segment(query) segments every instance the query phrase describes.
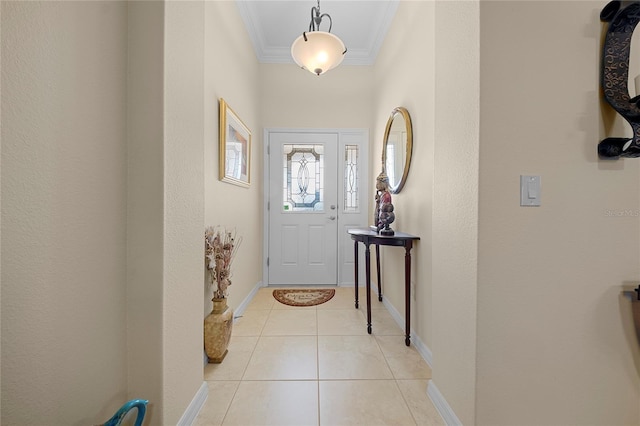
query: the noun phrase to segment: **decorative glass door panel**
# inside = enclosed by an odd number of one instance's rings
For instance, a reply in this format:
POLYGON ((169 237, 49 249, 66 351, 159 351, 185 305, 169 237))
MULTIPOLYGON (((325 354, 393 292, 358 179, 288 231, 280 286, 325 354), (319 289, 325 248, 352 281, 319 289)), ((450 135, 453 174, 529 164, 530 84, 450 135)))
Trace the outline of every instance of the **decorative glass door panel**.
POLYGON ((324 145, 305 145, 283 144, 283 176, 284 180, 283 193, 283 210, 293 212, 313 211, 320 212, 324 211, 324 145))
POLYGON ((343 208, 345 212, 357 212, 359 209, 359 174, 358 149, 358 145, 346 145, 344 149, 344 174, 343 183, 344 187, 343 194, 344 199, 343 208))

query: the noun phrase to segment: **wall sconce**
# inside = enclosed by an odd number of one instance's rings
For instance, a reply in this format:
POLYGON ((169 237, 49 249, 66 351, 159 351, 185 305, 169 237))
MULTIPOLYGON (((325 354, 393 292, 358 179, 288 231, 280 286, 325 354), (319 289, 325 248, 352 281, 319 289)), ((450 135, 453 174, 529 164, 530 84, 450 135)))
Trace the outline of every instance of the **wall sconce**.
POLYGON ((311 19, 308 32, 302 32, 304 33, 293 42, 291 49, 291 53, 294 60, 299 66, 319 76, 320 75, 337 66, 341 63, 347 50, 341 39, 330 33, 332 25, 332 20, 329 14, 320 14, 320 4, 318 0, 317 7, 312 7, 311 12, 311 19), (329 19, 329 30, 326 32, 319 30, 320 24, 325 16, 329 19))
POLYGON ((602 10, 600 14, 600 21, 609 22, 602 52, 601 85, 605 100, 630 124, 633 131, 633 138, 621 138, 613 137, 602 140, 598 146, 599 158, 616 159, 620 157, 640 157, 640 96, 630 97, 628 87, 630 49, 633 32, 640 19, 640 1, 610 1, 602 10))

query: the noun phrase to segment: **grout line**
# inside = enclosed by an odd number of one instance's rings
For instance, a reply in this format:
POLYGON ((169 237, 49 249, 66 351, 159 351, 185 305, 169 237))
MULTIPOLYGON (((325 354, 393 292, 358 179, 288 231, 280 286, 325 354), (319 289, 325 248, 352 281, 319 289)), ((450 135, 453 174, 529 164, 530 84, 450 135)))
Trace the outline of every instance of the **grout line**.
POLYGON ((220 422, 220 426, 224 424, 224 421, 227 417, 232 404, 236 396, 242 381, 240 380, 241 381, 237 381, 237 385, 236 385, 235 389, 223 416, 220 422))
POLYGON ((249 359, 244 368, 240 377, 240 381, 242 381, 245 375, 249 365, 254 356, 255 352, 261 336, 258 336, 254 345, 253 346, 249 359))
MULTIPOLYGON (((379 336, 375 334, 341 334, 321 336, 324 337, 334 336, 341 337, 369 337, 374 339, 378 348, 382 354, 386 365, 391 373, 392 378, 354 378, 320 379, 320 327, 319 308, 313 307, 315 311, 316 371, 316 379, 303 378, 297 379, 280 379, 248 380, 244 378, 249 365, 256 355, 256 349, 259 341, 264 337, 296 337, 311 336, 314 334, 304 335, 291 335, 269 336, 265 335, 266 325, 274 311, 281 311, 284 309, 275 309, 277 301, 274 301, 270 308, 264 310, 269 312, 260 330, 248 361, 243 370, 240 380, 219 380, 223 382, 238 382, 235 390, 222 419, 222 423, 227 418, 230 408, 237 395, 240 385, 249 382, 298 382, 302 381, 307 382, 316 381, 317 397, 317 425, 321 424, 321 382, 347 382, 388 381, 393 381, 400 395, 414 422, 417 422, 414 414, 409 407, 407 400, 399 385, 399 380, 394 373, 388 361, 388 357, 382 349, 379 338, 385 336, 379 336)), ((366 321, 366 314, 361 305, 358 311, 366 321)), ((339 309, 352 311, 355 307, 351 306, 339 309)), ((353 292, 347 292, 349 297, 353 298, 353 292)), ((240 337, 253 337, 251 336, 237 336, 240 337)), ((365 329, 367 324, 362 324, 365 329)), ((388 336, 396 336, 394 333, 388 336)))

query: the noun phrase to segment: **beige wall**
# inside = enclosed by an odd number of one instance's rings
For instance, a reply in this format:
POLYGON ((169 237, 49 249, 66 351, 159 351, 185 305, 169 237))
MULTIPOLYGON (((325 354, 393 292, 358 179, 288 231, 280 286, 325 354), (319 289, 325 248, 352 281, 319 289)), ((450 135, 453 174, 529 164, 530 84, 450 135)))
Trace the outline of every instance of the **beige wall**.
MULTIPOLYGON (((381 158, 385 127, 392 111, 397 106, 406 107, 411 116, 414 139, 411 165, 406 184, 400 193, 392 196, 396 218, 391 228, 422 237, 412 251, 412 327, 424 344, 431 348, 432 342, 432 246, 432 218, 434 155, 434 91, 435 71, 433 58, 435 54, 434 2, 401 2, 386 39, 382 46, 374 67, 375 79, 374 89, 375 107, 373 117, 370 174, 369 181, 374 182, 381 169, 381 158)), ((382 271, 383 294, 404 317, 404 249, 382 247, 382 257, 384 265, 382 271)))
POLYGON ((369 128, 373 96, 371 88, 373 83, 373 75, 371 67, 351 66, 341 66, 319 77, 302 70, 294 64, 260 64, 260 93, 259 100, 261 108, 260 112, 265 128, 293 127, 298 128, 369 128))
POLYGON ((479 30, 480 26, 478 2, 456 1, 436 3, 436 61, 434 179, 433 224, 433 346, 433 381, 463 424, 475 424, 476 380, 476 304, 478 255, 477 238, 479 226, 478 211, 478 196, 479 94, 479 30))
POLYGON ((2 283, 2 423, 8 425, 87 425, 106 420, 127 397, 125 281, 126 231, 126 79, 127 9, 125 3, 101 2, 90 3, 76 2, 2 2, 2 283))
MULTIPOLYGON (((472 2, 422 2, 402 1, 375 65, 376 78, 371 181, 379 173, 384 129, 391 110, 398 105, 407 107, 412 117, 414 134, 413 160, 406 185, 393 199, 396 213, 395 229, 418 235, 421 239, 413 253, 415 259, 412 272, 412 329, 432 353, 433 380, 458 418, 465 424, 475 424, 475 371, 477 254, 478 128, 479 113, 478 96, 479 74, 478 45, 479 21, 477 4, 472 2)), ((399 312, 404 313, 404 252, 396 250, 383 250, 383 284, 386 297, 399 312)))
MULTIPOLYGON (((639 352, 629 300, 620 294, 637 281, 638 219, 633 214, 617 218, 613 212, 638 210, 638 168, 635 161, 602 162, 596 156, 597 141, 606 136, 628 133, 628 127, 599 98, 598 78, 601 23, 597 18, 603 4, 596 2, 481 2, 438 2, 432 7, 416 2, 402 2, 377 62, 371 178, 376 175, 386 114, 396 105, 409 106, 415 127, 433 124, 434 137, 416 130, 415 160, 405 190, 393 198, 398 215, 396 226, 422 236, 416 255, 423 259, 413 271, 417 281, 416 309, 426 315, 414 321, 414 329, 433 354, 433 381, 463 424, 638 424, 640 415, 639 352), (519 208, 519 174, 541 174, 543 183, 542 208, 519 208), (404 193, 418 186, 429 209, 422 216, 409 218, 417 197, 406 207, 404 193), (412 16, 433 16, 435 36, 429 34, 428 25, 412 30, 412 16), (412 91, 405 97, 407 68, 424 68, 422 75, 410 77, 412 91), (414 42, 426 56, 406 60, 400 52, 411 50, 414 42), (385 78, 387 62, 397 66, 393 83, 385 78), (425 97, 434 97, 435 108, 420 108, 425 97), (429 78, 435 86, 430 94, 429 78)), ((402 311, 402 293, 388 283, 402 274, 402 263, 389 251, 384 255, 385 293, 395 307, 402 311)))
POLYGON ((202 285, 204 281, 203 260, 203 240, 205 211, 203 174, 204 130, 204 68, 205 0, 184 2, 169 1, 165 3, 164 38, 164 169, 163 316, 159 325, 163 331, 162 400, 163 408, 162 425, 176 425, 203 383, 203 336, 202 317, 196 309, 202 299, 202 285))
POLYGON ((605 2, 481 2, 481 77, 480 212, 478 303, 478 356, 477 423, 489 425, 540 424, 640 424, 640 354, 632 323, 630 301, 621 295, 623 289, 638 281, 639 219, 635 214, 618 217, 609 212, 639 211, 638 160, 630 159, 608 162, 597 159, 596 146, 604 136, 622 136, 618 133, 607 133, 613 116, 609 107, 599 105, 599 59, 602 27, 598 17, 605 2), (542 176, 542 207, 519 208, 519 177, 522 173, 542 176))
POLYGON ((160 402, 163 396, 162 351, 163 286, 164 194, 164 28, 165 11, 163 2, 131 2, 128 6, 128 96, 127 195, 127 366, 128 372, 127 393, 130 398, 144 398, 150 401, 146 417, 152 423, 158 423, 162 417, 160 402))
POLYGON ((6 424, 84 425, 102 423, 128 398, 149 398, 148 424, 177 424, 203 383, 202 336, 202 234, 204 225, 203 170, 204 2, 172 3, 148 2, 2 2, 2 87, 3 192, 3 270, 2 422, 6 424))
MULTIPOLYGON (((232 285, 229 289, 229 305, 235 309, 262 279, 262 231, 262 127, 259 98, 258 63, 248 36, 235 4, 229 1, 206 1, 205 5, 204 102, 204 173, 205 225, 210 226, 221 226, 235 230, 242 240, 232 267, 232 285), (219 181, 218 124, 218 102, 220 98, 224 99, 252 132, 250 188, 246 188, 219 181)), ((212 289, 207 289, 204 299, 204 312, 207 316, 211 311, 212 289)))
POLYGON ((177 424, 203 382, 202 351, 202 317, 196 308, 201 305, 204 276, 202 266, 202 236, 204 224, 203 141, 204 97, 204 2, 183 2, 133 2, 129 6, 128 110, 129 114, 128 167, 128 278, 127 283, 128 325, 128 394, 130 398, 146 398, 150 400, 148 418, 149 424, 177 424))

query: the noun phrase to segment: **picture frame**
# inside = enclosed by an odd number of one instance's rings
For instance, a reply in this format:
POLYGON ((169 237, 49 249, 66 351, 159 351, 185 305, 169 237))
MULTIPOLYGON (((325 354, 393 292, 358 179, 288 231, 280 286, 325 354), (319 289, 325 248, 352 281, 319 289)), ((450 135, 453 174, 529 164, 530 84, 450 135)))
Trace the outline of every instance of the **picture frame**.
POLYGON ((219 101, 219 180, 240 186, 250 187, 251 159, 251 141, 252 135, 250 130, 222 97, 219 101))

